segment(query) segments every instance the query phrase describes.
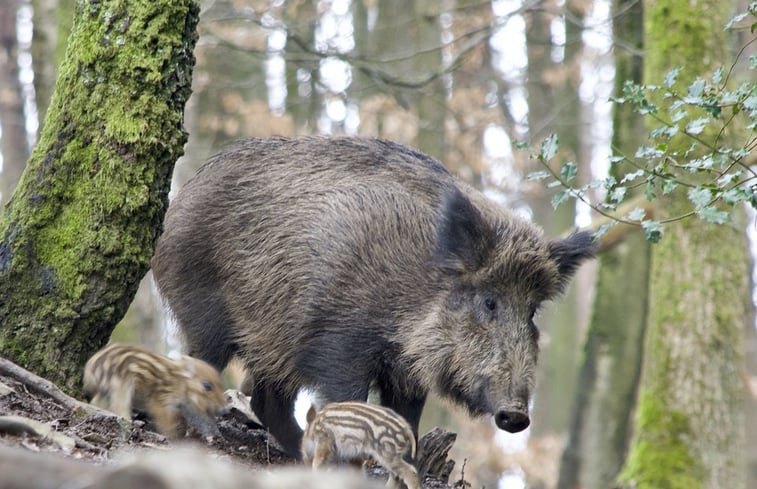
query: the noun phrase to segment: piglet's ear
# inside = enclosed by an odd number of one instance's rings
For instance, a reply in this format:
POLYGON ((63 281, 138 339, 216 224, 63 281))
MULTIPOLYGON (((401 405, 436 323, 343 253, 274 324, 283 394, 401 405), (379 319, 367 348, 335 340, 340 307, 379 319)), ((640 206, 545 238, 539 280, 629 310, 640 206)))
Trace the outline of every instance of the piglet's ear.
POLYGON ((435 256, 437 262, 445 269, 458 272, 474 271, 480 268, 488 257, 493 245, 493 232, 479 210, 459 189, 453 188, 446 193, 441 204, 440 215, 437 230, 437 242, 435 256))
POLYGON ((306 415, 306 421, 309 425, 312 422, 316 415, 316 410, 315 406, 311 404, 311 405, 306 415))
POLYGON ((564 239, 553 241, 549 244, 550 256, 557 264, 560 277, 560 284, 561 288, 565 286, 576 270, 584 261, 595 256, 597 245, 590 232, 576 232, 564 239))

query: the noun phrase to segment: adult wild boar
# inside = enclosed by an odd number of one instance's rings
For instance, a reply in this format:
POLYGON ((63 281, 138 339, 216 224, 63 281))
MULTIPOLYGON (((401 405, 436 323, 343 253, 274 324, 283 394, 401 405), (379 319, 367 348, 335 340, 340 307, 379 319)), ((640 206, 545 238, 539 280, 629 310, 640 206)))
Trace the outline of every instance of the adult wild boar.
POLYGON ((297 455, 302 433, 293 416, 293 402, 301 386, 315 391, 321 405, 334 401, 365 400, 371 384, 379 390, 381 402, 406 418, 416 433, 427 393, 432 389, 467 408, 473 415, 492 414, 499 429, 518 433, 529 425, 528 403, 533 387, 539 334, 532 318, 542 302, 558 295, 581 262, 592 255, 594 247, 589 233, 577 233, 563 240, 547 241, 538 228, 508 212, 450 174, 437 160, 406 147, 381 139, 307 137, 247 140, 211 158, 178 193, 170 205, 152 265, 159 289, 178 320, 189 355, 205 360, 220 370, 236 354, 246 365, 253 410, 288 451, 297 455))

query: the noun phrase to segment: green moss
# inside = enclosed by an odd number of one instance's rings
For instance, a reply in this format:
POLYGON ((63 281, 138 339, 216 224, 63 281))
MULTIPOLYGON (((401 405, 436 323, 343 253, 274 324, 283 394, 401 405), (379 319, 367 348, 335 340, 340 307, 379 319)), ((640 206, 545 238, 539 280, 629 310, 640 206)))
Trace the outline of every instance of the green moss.
POLYGON ((691 423, 687 416, 671 411, 658 395, 643 393, 640 397, 638 409, 636 437, 624 469, 619 478, 624 485, 641 489, 696 489, 702 487, 706 472, 697 459, 690 451, 690 445, 687 439, 691 434, 691 423))

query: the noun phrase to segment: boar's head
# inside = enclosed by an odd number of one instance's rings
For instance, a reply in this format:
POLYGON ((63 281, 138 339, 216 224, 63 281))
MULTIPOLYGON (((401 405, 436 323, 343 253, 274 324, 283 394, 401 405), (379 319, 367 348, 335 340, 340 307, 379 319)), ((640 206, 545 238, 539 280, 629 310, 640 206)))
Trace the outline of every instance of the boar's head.
POLYGON ((474 415, 492 414, 498 428, 514 433, 524 430, 530 423, 528 408, 533 389, 538 352, 539 331, 534 323, 534 316, 542 303, 560 294, 581 262, 594 255, 595 245, 589 233, 576 233, 564 239, 552 241, 545 239, 537 227, 508 213, 477 194, 466 195, 457 189, 446 194, 439 213, 436 248, 432 260, 446 284, 436 298, 431 312, 412 333, 406 352, 410 354, 425 385, 465 407, 474 415))

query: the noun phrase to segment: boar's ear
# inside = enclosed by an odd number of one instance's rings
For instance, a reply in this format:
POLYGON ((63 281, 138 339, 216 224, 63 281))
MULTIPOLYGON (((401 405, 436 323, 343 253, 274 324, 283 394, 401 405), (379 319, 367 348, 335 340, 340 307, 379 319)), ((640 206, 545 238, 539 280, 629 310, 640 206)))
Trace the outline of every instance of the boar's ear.
POLYGON ((446 193, 443 198, 437 232, 435 259, 443 268, 456 272, 474 271, 480 268, 483 264, 491 250, 493 241, 492 230, 477 207, 459 189, 455 188, 446 193))
POLYGON ((587 259, 594 257, 597 247, 592 235, 590 232, 578 232, 572 234, 565 239, 557 240, 550 242, 549 247, 551 257, 557 264, 560 277, 560 288, 564 287, 572 276, 580 264, 587 259))

